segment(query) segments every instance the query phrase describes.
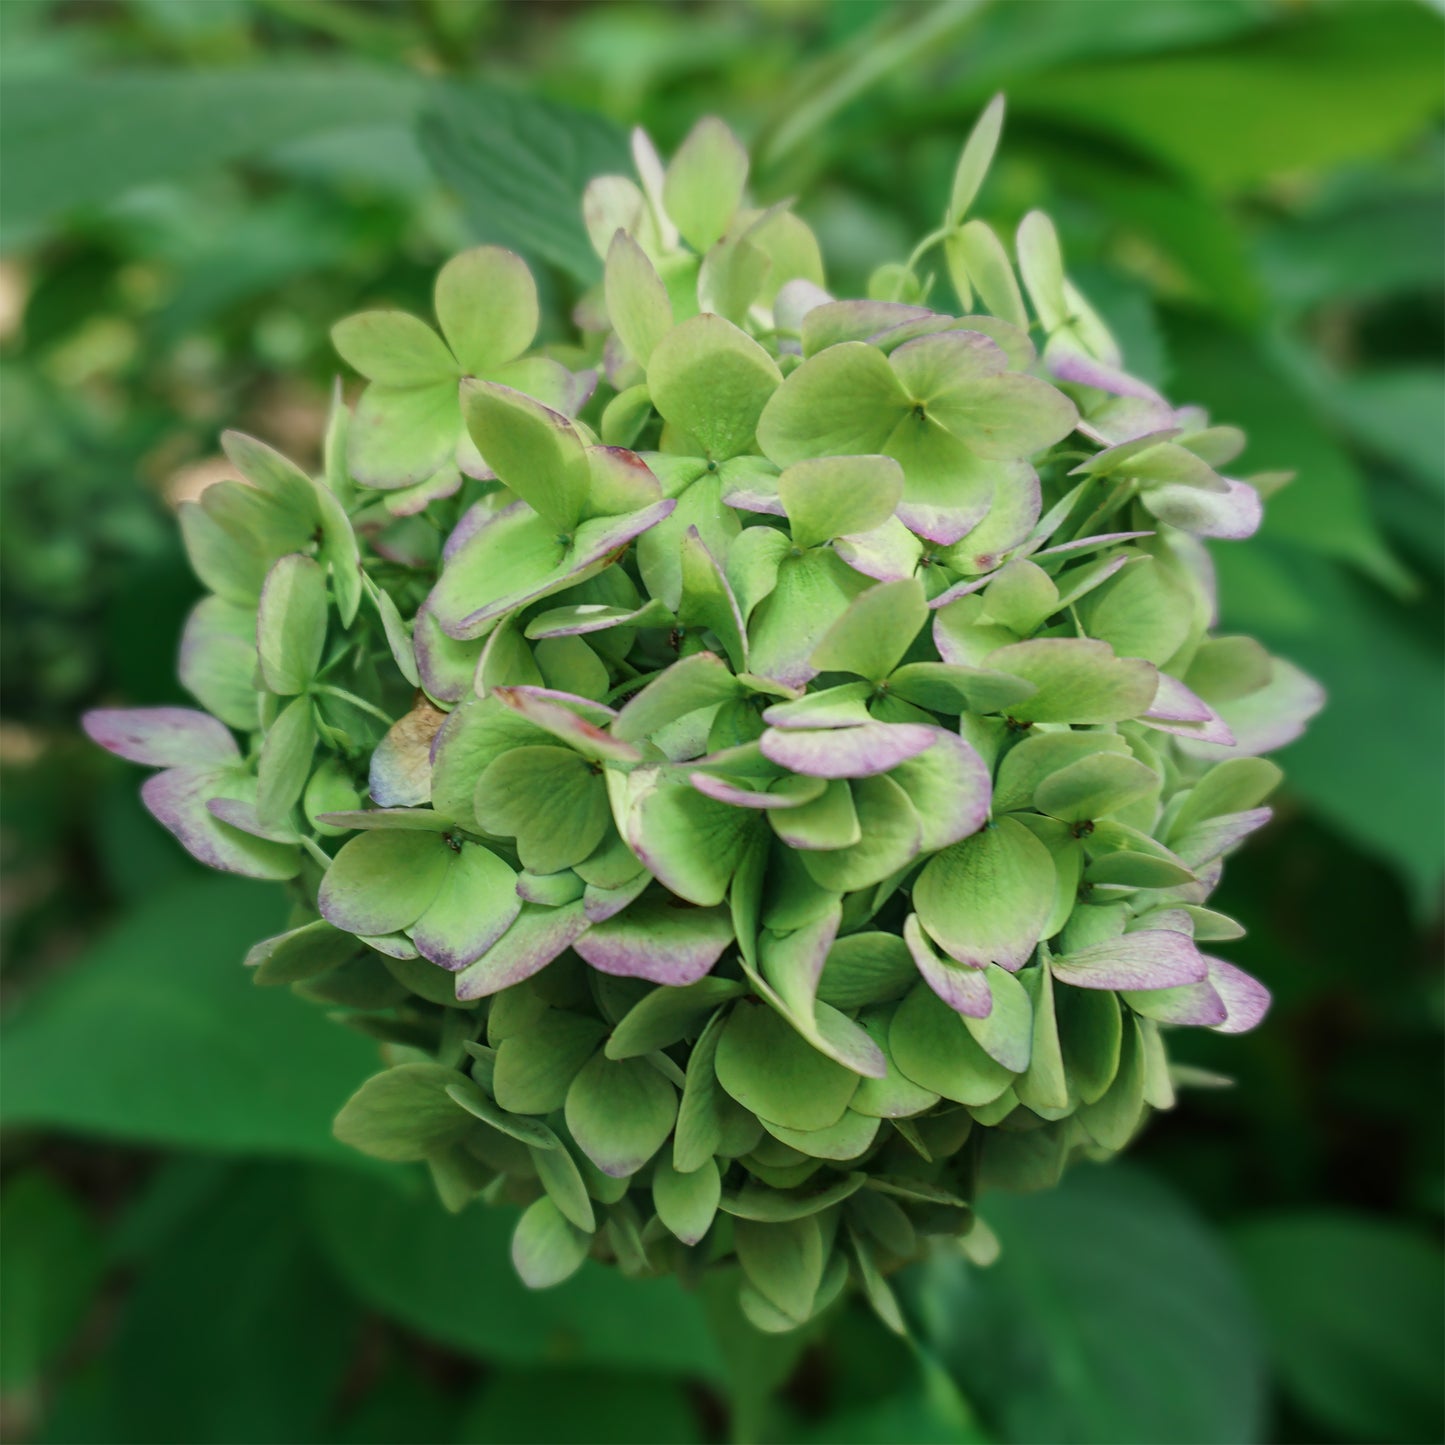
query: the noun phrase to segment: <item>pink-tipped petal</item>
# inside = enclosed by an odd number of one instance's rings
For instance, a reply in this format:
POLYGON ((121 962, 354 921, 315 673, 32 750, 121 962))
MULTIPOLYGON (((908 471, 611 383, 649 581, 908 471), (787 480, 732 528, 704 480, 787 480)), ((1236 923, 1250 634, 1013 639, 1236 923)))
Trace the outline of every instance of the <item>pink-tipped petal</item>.
POLYGON ((867 777, 886 772, 933 745, 938 730, 918 724, 891 724, 870 722, 855 727, 803 730, 768 729, 761 738, 762 753, 771 761, 802 775, 836 779, 867 777))
POLYGON ((1145 929, 1052 960, 1052 972, 1058 981, 1085 988, 1131 990, 1148 990, 1174 987, 1199 982, 1209 976, 1208 964, 1191 939, 1174 931, 1145 929))
POLYGON ((1226 961, 1208 955, 1209 981, 1223 1001, 1227 1010, 1227 1019, 1214 1027, 1216 1032, 1231 1034, 1247 1032, 1257 1026, 1267 1014, 1272 1000, 1269 990, 1260 982, 1226 961))
POLYGON ((240 762, 240 752, 232 735, 224 725, 209 714, 195 709, 168 706, 132 709, 99 709, 86 712, 81 719, 83 730, 99 746, 126 760, 154 767, 223 766, 240 762))

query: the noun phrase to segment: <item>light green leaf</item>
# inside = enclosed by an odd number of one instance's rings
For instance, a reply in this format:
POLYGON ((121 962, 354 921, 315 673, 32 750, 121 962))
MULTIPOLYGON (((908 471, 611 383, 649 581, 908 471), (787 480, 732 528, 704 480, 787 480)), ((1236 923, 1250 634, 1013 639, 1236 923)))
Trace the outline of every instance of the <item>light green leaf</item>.
POLYGON ((456 1071, 433 1063, 410 1063, 398 1065, 373 1076, 346 1102, 335 1120, 334 1133, 341 1142, 377 1158, 394 1162, 417 1161, 432 1151, 459 1141, 475 1128, 474 1118, 448 1094, 448 1088, 459 1076, 456 1071))
POLYGON ((347 465, 358 484, 382 490, 397 490, 426 482, 453 457, 462 430, 454 379, 432 385, 400 388, 371 384, 359 400, 348 432, 347 465))
POLYGON ((992 1059, 972 1036, 963 1019, 924 983, 918 983, 898 1006, 889 1027, 888 1039, 891 1056, 903 1076, 918 1087, 960 1103, 978 1107, 997 1099, 1013 1083, 1013 1072, 992 1059))
POLYGON ((1098 751, 1083 756, 1044 777, 1035 790, 1033 802, 1040 811, 1068 823, 1088 821, 1120 811, 1134 802, 1160 790, 1163 781, 1153 769, 1131 757, 1112 751, 1098 751))
POLYGON ((1158 686, 1156 668, 1140 659, 1117 658, 1106 643, 1080 638, 1046 638, 1006 645, 987 655, 989 669, 1009 673, 1034 684, 1037 690, 1032 696, 1008 708, 1010 715, 1022 721, 1082 724, 1113 722, 1137 716, 1149 708, 1158 686))
POLYGON ((263 824, 273 828, 284 827, 305 786, 310 772, 317 740, 312 718, 312 703, 307 697, 296 697, 284 707, 267 733, 260 755, 257 777, 257 814, 263 824))
POLYGON ((517 1224, 512 1243, 511 1259, 522 1282, 532 1289, 541 1289, 562 1283, 576 1273, 586 1258, 590 1245, 590 1236, 569 1221, 550 1198, 545 1196, 534 1201, 523 1213, 517 1224))
POLYGON ((986 175, 996 149, 1003 124, 1005 107, 1004 97, 1000 94, 992 98, 976 122, 964 146, 954 176, 944 222, 946 227, 955 228, 961 224, 986 175))
POLYGON ((497 1103, 510 1113, 546 1115, 563 1107, 571 1083, 587 1060, 595 1053, 606 1029, 596 1018, 561 1010, 547 1010, 529 1025, 498 1040, 493 1086, 497 1103))
POLYGON ((585 860, 605 837, 611 818, 605 785, 586 756, 562 747, 518 746, 497 757, 480 776, 475 793, 475 814, 487 831, 515 837, 523 866, 540 873, 553 873, 585 860))
POLYGON ((913 403, 882 352, 862 341, 833 345, 813 356, 789 376, 771 398, 757 424, 758 445, 771 460, 783 467, 819 456, 848 456, 883 453, 898 421, 909 413, 913 403))
POLYGON ((735 1005, 718 1041, 715 1065, 718 1081, 731 1097, 760 1117, 790 1128, 809 1130, 829 1127, 841 1118, 859 1083, 859 1076, 820 1053, 774 1010, 762 1004, 735 1005))
POLYGON ((690 1246, 698 1244, 711 1226, 721 1195, 720 1175, 716 1164, 711 1158, 692 1173, 680 1173, 663 1156, 654 1165, 652 1187, 654 1206, 664 1225, 683 1243, 690 1246))
POLYGON ((369 936, 393 933, 413 924, 436 898, 455 857, 444 838, 437 832, 387 829, 362 832, 345 844, 333 860, 319 889, 319 908, 324 917, 346 931, 369 936))
POLYGON ((968 279, 990 314, 1025 332, 1029 323, 1013 267, 1001 242, 993 230, 980 220, 972 220, 965 224, 959 233, 948 240, 950 257, 956 251, 963 264, 968 279))

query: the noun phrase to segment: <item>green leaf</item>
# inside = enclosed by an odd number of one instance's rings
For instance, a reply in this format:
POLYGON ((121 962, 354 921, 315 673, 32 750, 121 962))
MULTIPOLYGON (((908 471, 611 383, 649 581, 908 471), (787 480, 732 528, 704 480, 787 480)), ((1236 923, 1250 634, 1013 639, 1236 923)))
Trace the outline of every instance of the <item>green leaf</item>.
POLYGON ((373 384, 366 389, 358 403, 347 435, 347 466, 357 482, 366 487, 392 491, 425 483, 453 458, 461 429, 455 380, 431 385, 397 388, 373 384))
POLYGON ((878 455, 826 457, 795 462, 778 477, 778 491, 789 520, 794 543, 801 547, 813 547, 832 538, 870 531, 891 518, 903 492, 903 471, 891 457, 878 455))
POLYGON ((215 1442, 245 1438, 259 1443, 319 1439, 329 1430, 335 1396, 359 1340, 355 1304, 325 1262, 307 1224, 300 1178, 295 1170, 254 1165, 229 1174, 144 1263, 122 1305, 107 1355, 115 1370, 108 1432, 115 1439, 215 1442), (198 1310, 209 1322, 205 1329, 195 1328, 198 1310))
POLYGON ((901 660, 930 615, 922 583, 915 577, 874 585, 854 599, 814 649, 810 661, 822 672, 849 672, 875 684, 884 682, 901 660))
POLYGON ((239 961, 257 934, 278 932, 284 915, 279 895, 233 879, 202 877, 145 900, 125 921, 31 998, 25 1011, 7 1027, 0 1053, 0 1119, 7 1127, 42 1126, 151 1144, 341 1159, 349 1154, 330 1137, 331 1120, 338 1105, 374 1067, 374 1051, 361 1038, 328 1024, 317 1011, 280 990, 256 989, 239 961), (87 1060, 83 1071, 72 1066, 78 1052, 87 1060))
POLYGON ((713 116, 699 119, 673 157, 664 176, 663 201, 667 214, 691 247, 700 253, 709 250, 722 236, 741 201, 748 172, 748 154, 725 124, 713 116))
POLYGON ((59 215, 107 201, 141 185, 204 174, 229 161, 256 155, 280 143, 343 126, 409 121, 420 89, 413 77, 396 72, 379 75, 373 66, 230 67, 216 73, 161 69, 96 73, 15 75, 8 78, 0 116, 7 187, 5 227, 19 233, 59 215), (108 124, 98 128, 89 123, 95 114, 106 114, 108 124))
POLYGON ((923 1337, 1008 1440, 1066 1440, 1106 1445, 1184 1445, 1202 1440, 1242 1444, 1266 1438, 1263 1429, 1263 1372, 1247 1300, 1236 1272, 1209 1230, 1162 1184, 1128 1165, 1074 1169, 1057 1189, 1033 1194, 990 1193, 983 1213, 1003 1246, 996 1264, 980 1271, 961 1260, 932 1262, 911 1293, 923 1337))
POLYGON ((342 1108, 335 1121, 334 1132, 339 1140, 376 1158, 396 1162, 421 1160, 434 1150, 459 1141, 474 1129, 474 1118, 447 1093, 450 1085, 462 1077, 453 1069, 430 1063, 406 1063, 388 1069, 367 1080, 342 1108))
POLYGON ((596 1018, 561 1010, 546 1010, 535 1022, 499 1040, 493 1085, 496 1102, 510 1113, 548 1115, 563 1107, 572 1081, 587 1061, 592 1057, 605 1034, 605 1026, 596 1018))
POLYGON ((506 1442, 510 1445, 555 1445, 562 1441, 588 1441, 592 1445, 701 1445, 698 1411, 684 1384, 626 1370, 580 1369, 552 1364, 525 1371, 490 1372, 478 1395, 463 1416, 461 1426, 452 1438, 473 1442, 506 1442))
POLYGON ((326 572, 312 559, 293 553, 278 560, 268 573, 260 598, 257 632, 261 674, 267 688, 283 697, 303 693, 316 676, 325 642, 327 618, 326 572))
POLYGON ((188 617, 181 642, 177 673, 183 686, 213 715, 229 726, 248 733, 258 726, 258 694, 254 684, 256 658, 254 601, 251 607, 237 606, 215 595, 199 602, 188 617))
POLYGON ((827 347, 790 374, 768 403, 758 423, 758 444, 769 459, 784 467, 815 457, 882 453, 899 420, 909 412, 913 403, 881 351, 859 340, 827 347))
POLYGON ((554 1290, 534 1294, 517 1278, 507 1257, 514 1218, 503 1209, 481 1208, 450 1216, 439 1212, 429 1190, 404 1190, 344 1171, 317 1172, 312 1179, 311 1208, 320 1238, 336 1268, 364 1301, 433 1340, 498 1363, 530 1365, 553 1361, 559 1340, 567 1339, 571 1356, 579 1363, 715 1378, 719 1367, 698 1303, 672 1280, 626 1279, 598 1264, 585 1263, 573 1279, 554 1290))
POLYGON ((469 228, 478 240, 499 242, 535 259, 552 263, 586 285, 598 277, 601 267, 584 228, 580 203, 584 187, 591 177, 628 170, 628 148, 620 127, 598 115, 518 91, 471 80, 431 88, 432 101, 418 124, 421 147, 440 179, 460 196, 469 228))
POLYGON ((72 1195, 40 1169, 14 1174, 0 1196, 0 1267, 6 1282, 0 1306, 0 1385, 13 1392, 33 1389, 82 1321, 102 1278, 104 1250, 98 1227, 72 1195))
POLYGON ((1017 278, 1003 245, 993 230, 979 219, 967 223, 957 235, 947 240, 949 258, 956 253, 962 263, 969 281, 990 314, 1022 330, 1027 331, 1028 321, 1017 278))
POLYGON ((369 311, 345 318, 332 328, 331 339, 336 350, 345 362, 368 380, 392 387, 419 387, 434 383, 453 383, 460 373, 456 359, 431 327, 413 315, 399 311, 369 311))
POLYGON ((773 1009, 758 1003, 735 1006, 718 1041, 715 1065, 718 1080, 730 1096, 758 1116, 790 1128, 805 1130, 827 1128, 840 1120, 860 1081, 857 1075, 819 1052, 773 1009))
POLYGON ((706 312, 682 323, 660 339, 651 354, 647 379, 654 406, 668 423, 703 448, 704 456, 719 462, 750 450, 761 414, 782 380, 777 365, 760 345, 731 322, 706 312))
POLYGON ((955 959, 974 968, 995 961, 1015 970, 1024 964, 1038 942, 1053 905, 1056 872, 1049 852, 1022 824, 1007 816, 997 819, 993 825, 932 857, 916 881, 913 893, 914 905, 927 932, 955 959))
POLYGON ((1445 1411, 1439 1364, 1444 1348, 1441 1256, 1438 1245, 1399 1223, 1358 1215, 1318 1211, 1265 1215, 1238 1226, 1231 1237, 1262 1319, 1267 1344, 1285 1392, 1309 1417, 1350 1438, 1399 1441, 1433 1438, 1445 1411))
POLYGON ((475 247, 451 258, 436 276, 435 305, 440 326, 463 372, 475 376, 488 375, 518 357, 531 345, 539 322, 538 292, 530 272, 521 258, 497 246, 475 247))

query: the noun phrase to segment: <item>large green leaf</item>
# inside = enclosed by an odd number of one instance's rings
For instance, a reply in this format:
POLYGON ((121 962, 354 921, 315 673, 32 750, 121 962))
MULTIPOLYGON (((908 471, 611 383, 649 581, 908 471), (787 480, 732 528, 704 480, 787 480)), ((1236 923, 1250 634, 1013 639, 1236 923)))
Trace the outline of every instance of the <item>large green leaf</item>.
POLYGON ((1261 1440, 1263 1383, 1260 1355, 1244 1289, 1225 1253, 1197 1218, 1159 1182, 1127 1165, 1076 1168, 1058 1189, 1039 1194, 986 1196, 980 1210, 1002 1242, 1001 1258, 986 1271, 940 1255, 913 1280, 913 1295, 923 1334, 1003 1438, 1021 1445, 1066 1441, 1081 1445, 1223 1445, 1261 1440))
POLYGON ((1445 1420, 1445 1400, 1440 1363, 1445 1353, 1445 1270, 1438 1245, 1405 1226, 1360 1215, 1318 1212, 1270 1215, 1240 1227, 1233 1238, 1257 1303, 1282 1388, 1295 1404, 1333 1431, 1363 1441, 1438 1439, 1445 1420))
POLYGON ((420 91, 417 80, 401 72, 386 73, 355 66, 270 67, 262 69, 152 70, 80 75, 39 74, 7 77, 0 100, 0 162, 6 173, 4 230, 15 233, 40 224, 56 215, 109 200, 143 184, 198 175, 227 161, 256 155, 276 145, 326 130, 410 119, 420 91))
POLYGON ((329 1411, 350 1358, 359 1321, 355 1308, 328 1267, 306 1228, 300 1175, 290 1168, 253 1167, 229 1179, 146 1264, 124 1306, 109 1353, 115 1368, 110 1439, 203 1442, 253 1441, 260 1445, 322 1439, 329 1411))
POLYGON ((280 931, 285 918, 279 894, 231 878, 190 879, 143 902, 127 919, 15 1012, 0 1049, 0 1121, 9 1126, 37 1125, 146 1143, 339 1159, 354 1157, 330 1137, 332 1116, 375 1064, 372 1047, 285 991, 256 989, 240 961, 256 937, 280 931))
POLYGON ((718 1365, 697 1301, 671 1280, 626 1279, 590 1261, 568 1282, 544 1292, 529 1291, 513 1273, 508 1250, 515 1217, 510 1210, 482 1206, 455 1216, 444 1214, 419 1175, 405 1181, 410 1187, 329 1169, 314 1174, 310 1195, 313 1214, 331 1260, 361 1297, 383 1312, 439 1342, 499 1362, 527 1366, 565 1357, 577 1364, 648 1369, 666 1375, 715 1376, 718 1365))
POLYGON ((506 244, 533 258, 554 264, 584 282, 595 280, 602 270, 582 222, 581 197, 586 182, 597 174, 630 170, 624 134, 612 121, 563 104, 476 82, 442 88, 420 121, 420 144, 440 178, 459 194, 475 239, 506 244))

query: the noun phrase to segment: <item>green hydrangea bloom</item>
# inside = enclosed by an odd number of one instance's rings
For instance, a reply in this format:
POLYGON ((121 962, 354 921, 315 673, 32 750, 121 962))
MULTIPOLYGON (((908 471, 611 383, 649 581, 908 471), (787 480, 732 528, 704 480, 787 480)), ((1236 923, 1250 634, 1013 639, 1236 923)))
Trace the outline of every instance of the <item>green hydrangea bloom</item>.
POLYGON ((606 281, 578 306, 579 348, 536 356, 537 293, 519 258, 484 246, 443 268, 435 301, 442 334, 401 313, 368 313, 336 327, 337 349, 368 382, 354 411, 336 404, 320 479, 246 437, 226 440, 241 480, 213 486, 180 514, 194 568, 209 588, 182 640, 181 678, 202 706, 90 714, 95 741, 158 772, 142 788, 147 807, 201 861, 292 888, 296 926, 251 950, 257 983, 290 986, 377 1037, 383 1067, 339 1112, 337 1136, 381 1160, 425 1161, 448 1209, 482 1199, 522 1205, 514 1263, 531 1285, 559 1282, 591 1255, 636 1274, 739 1265, 742 1309, 762 1330, 794 1329, 855 1283, 901 1329, 887 1276, 931 1248, 991 1252, 971 1205, 979 1187, 1044 1187, 1074 1158, 1110 1155, 1175 1098, 1169 1029, 1248 1030, 1268 1007, 1265 988, 1208 950, 1241 930, 1206 904, 1228 854, 1265 821, 1279 770, 1259 755, 1291 740, 1322 701, 1317 685, 1246 637, 1218 636, 1206 538, 1245 538, 1260 522, 1260 489, 1225 472, 1244 439, 1131 377, 1108 330, 1068 280, 1048 218, 1026 217, 1015 254, 967 210, 996 144, 1003 108, 992 104, 965 148, 943 225, 908 265, 884 268, 863 301, 829 296, 815 239, 788 209, 747 206, 747 154, 719 121, 702 121, 667 168, 639 135, 638 178, 600 177, 584 200, 606 281), (916 264, 939 244, 964 316, 934 308, 916 264))

